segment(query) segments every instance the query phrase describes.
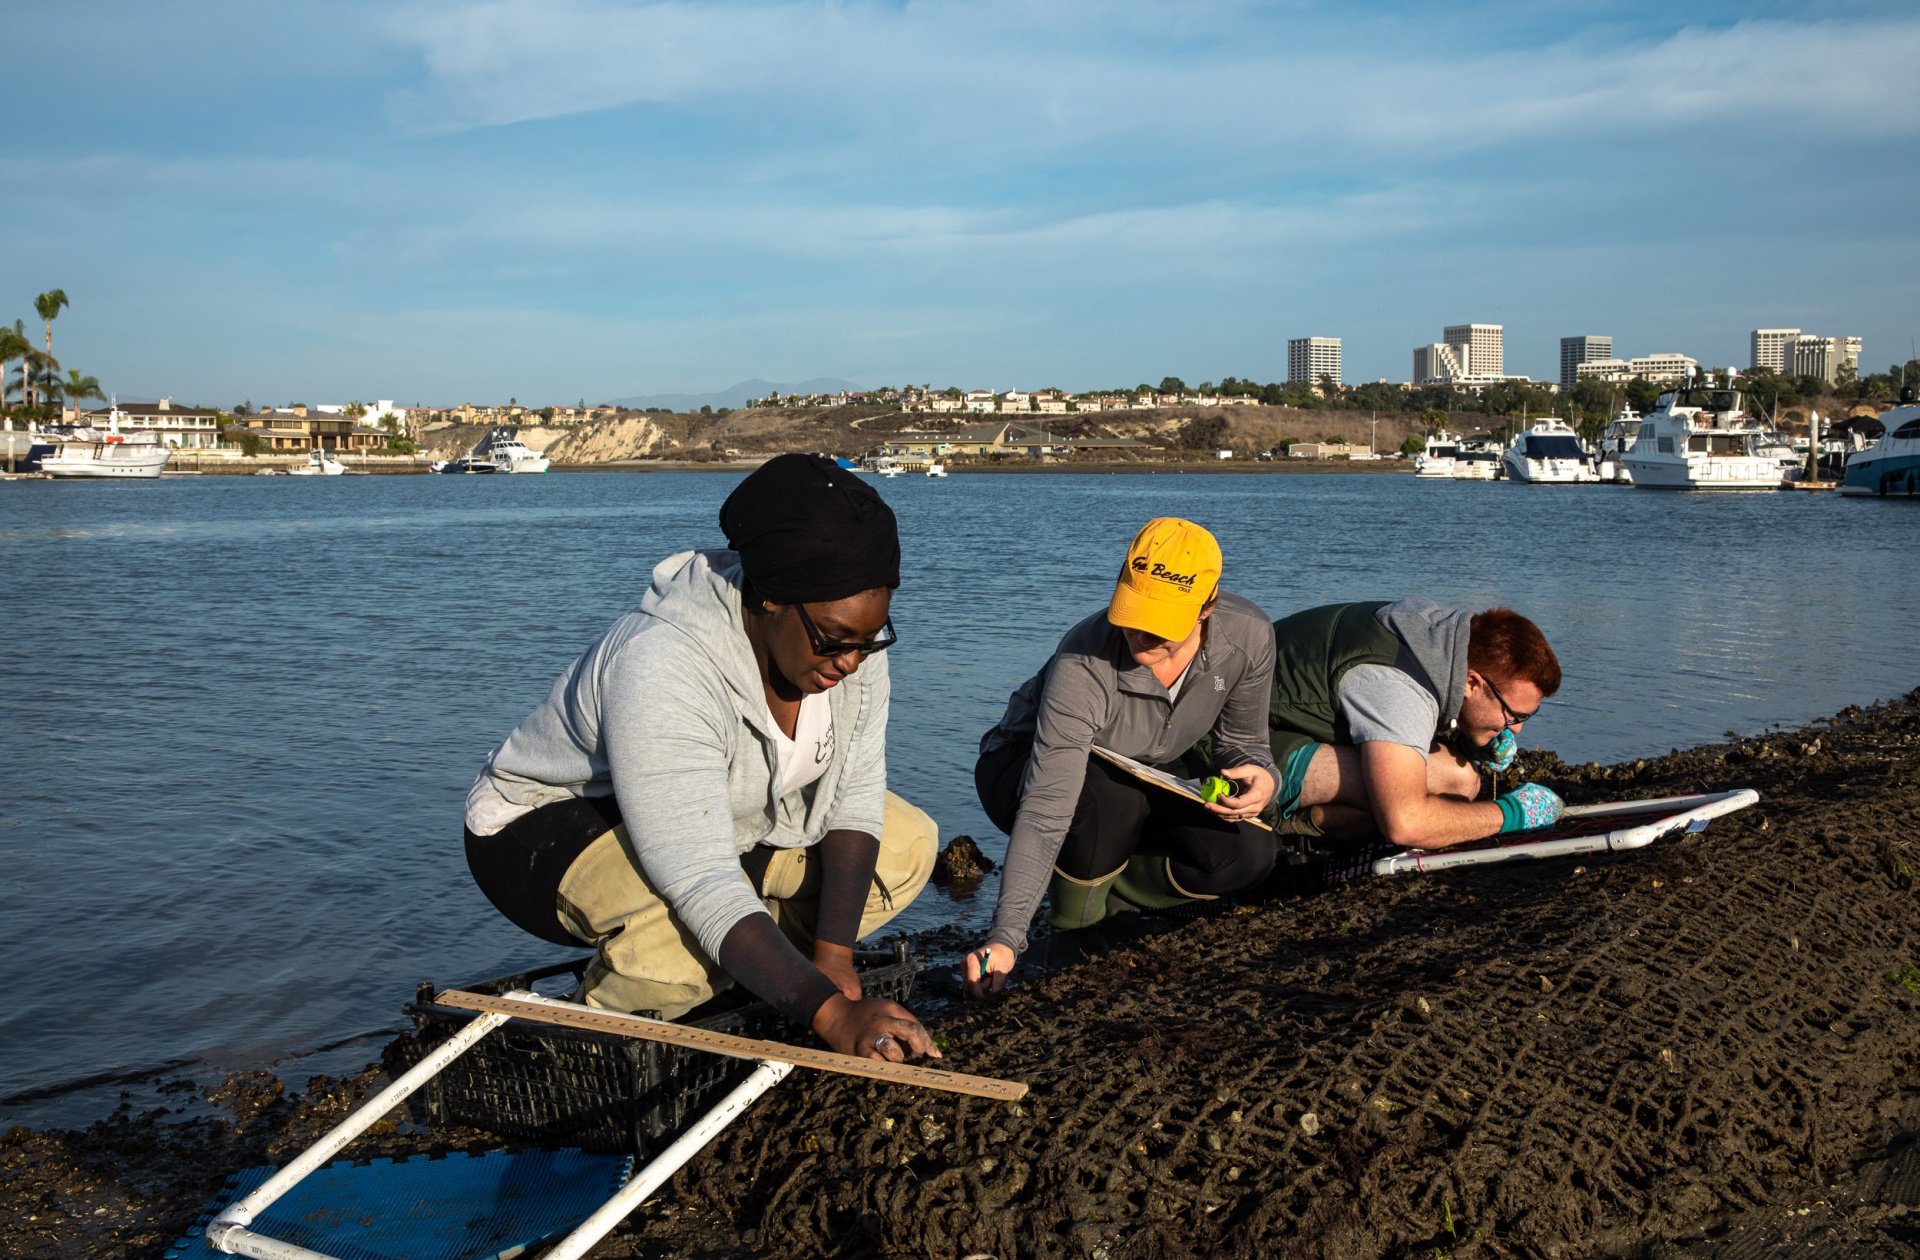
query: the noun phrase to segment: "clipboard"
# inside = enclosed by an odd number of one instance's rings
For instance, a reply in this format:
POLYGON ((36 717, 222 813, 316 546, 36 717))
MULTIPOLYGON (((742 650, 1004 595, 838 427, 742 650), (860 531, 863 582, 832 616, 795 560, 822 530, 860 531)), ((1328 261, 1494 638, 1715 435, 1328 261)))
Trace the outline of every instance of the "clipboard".
MULTIPOLYGON (((1199 780, 1181 778, 1097 745, 1091 745, 1093 754, 1139 780, 1201 804, 1206 803, 1200 792, 1201 784, 1199 780)), ((1272 826, 1257 818, 1242 820, 1271 832, 1272 826)))

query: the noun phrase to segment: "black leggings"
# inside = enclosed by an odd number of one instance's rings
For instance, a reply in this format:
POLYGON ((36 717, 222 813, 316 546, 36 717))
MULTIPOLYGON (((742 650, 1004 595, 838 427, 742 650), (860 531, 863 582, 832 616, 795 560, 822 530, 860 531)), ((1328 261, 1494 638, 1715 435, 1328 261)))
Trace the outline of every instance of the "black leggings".
POLYGON ((622 820, 614 797, 573 798, 546 804, 518 818, 494 835, 481 836, 465 831, 465 850, 471 873, 488 900, 510 921, 539 938, 555 944, 585 947, 591 943, 574 938, 562 925, 556 913, 556 894, 569 868, 585 849, 602 835, 618 826, 622 820))
MULTIPOLYGON (((1060 872, 1078 881, 1098 880, 1119 871, 1136 852, 1168 857, 1172 877, 1184 891, 1210 896, 1232 894, 1259 884, 1273 871, 1277 850, 1274 834, 1250 823, 1232 823, 1171 792, 1150 788, 1100 758, 1091 756, 1073 819, 1055 864, 1060 872)), ((984 810, 995 825, 1010 836, 1018 812, 1021 784, 1032 744, 1023 742, 982 755, 976 766, 976 788, 984 810)), ((1163 768, 1182 776, 1191 775, 1190 769, 1176 765, 1163 768)))

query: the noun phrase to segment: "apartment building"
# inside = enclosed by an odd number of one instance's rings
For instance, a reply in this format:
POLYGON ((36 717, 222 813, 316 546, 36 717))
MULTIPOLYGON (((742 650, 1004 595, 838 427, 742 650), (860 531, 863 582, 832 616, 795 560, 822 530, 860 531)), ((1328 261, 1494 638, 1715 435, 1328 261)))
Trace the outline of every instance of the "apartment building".
POLYGON ((1436 343, 1413 348, 1412 382, 1417 385, 1444 383, 1467 374, 1461 351, 1447 344, 1436 343))
POLYGON ((1817 377, 1830 385, 1837 384, 1844 369, 1857 374, 1863 339, 1857 336, 1825 337, 1814 335, 1800 335, 1795 338, 1791 348, 1791 359, 1787 371, 1788 375, 1817 377))
POLYGON ((1604 361, 1613 361, 1613 346, 1611 336, 1582 335, 1560 338, 1560 385, 1572 386, 1580 379, 1578 370, 1581 364, 1604 361))
POLYGON ((1342 345, 1341 338, 1311 336, 1290 339, 1287 344, 1287 383, 1317 384, 1324 378, 1330 378, 1336 385, 1342 382, 1342 345))

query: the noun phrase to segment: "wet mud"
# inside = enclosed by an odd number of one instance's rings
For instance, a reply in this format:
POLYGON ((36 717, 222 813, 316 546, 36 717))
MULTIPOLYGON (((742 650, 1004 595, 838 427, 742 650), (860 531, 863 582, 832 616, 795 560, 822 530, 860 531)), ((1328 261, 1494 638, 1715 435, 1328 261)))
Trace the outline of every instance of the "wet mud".
MULTIPOLYGON (((1525 772, 1579 802, 1754 786, 1760 805, 1638 852, 1356 881, 1314 897, 1243 904, 1205 920, 1166 925, 1024 983, 991 1006, 952 1006, 932 1020, 950 1047, 944 1067, 1028 1081, 1032 1093, 1018 1106, 796 1073, 698 1157, 596 1255, 1051 1257, 1590 1257, 1920 1256, 1920 712, 1916 696, 1816 725, 1615 766, 1572 766, 1532 753, 1525 772)), ((287 1096, 270 1077, 235 1078, 213 1116, 184 1120, 127 1111, 82 1130, 7 1134, 0 1149, 0 1255, 154 1256, 195 1219, 230 1171, 287 1157, 377 1083, 374 1073, 287 1096)), ((498 1139, 396 1126, 353 1148, 361 1156, 485 1148, 498 1139)))

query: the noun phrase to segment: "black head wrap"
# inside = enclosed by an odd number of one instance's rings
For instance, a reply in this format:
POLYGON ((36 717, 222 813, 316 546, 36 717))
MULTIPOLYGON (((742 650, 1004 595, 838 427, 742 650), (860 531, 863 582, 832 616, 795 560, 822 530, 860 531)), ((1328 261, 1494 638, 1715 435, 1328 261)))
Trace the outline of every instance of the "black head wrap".
POLYGON ((900 552, 895 515, 876 491, 856 474, 824 458, 796 453, 775 457, 744 479, 723 503, 718 520, 730 547, 740 555, 744 575, 759 597, 776 603, 829 602, 877 588, 898 588, 900 552))

